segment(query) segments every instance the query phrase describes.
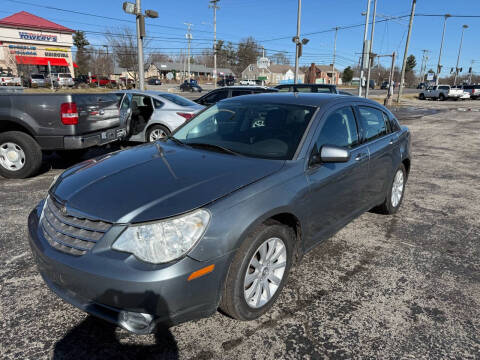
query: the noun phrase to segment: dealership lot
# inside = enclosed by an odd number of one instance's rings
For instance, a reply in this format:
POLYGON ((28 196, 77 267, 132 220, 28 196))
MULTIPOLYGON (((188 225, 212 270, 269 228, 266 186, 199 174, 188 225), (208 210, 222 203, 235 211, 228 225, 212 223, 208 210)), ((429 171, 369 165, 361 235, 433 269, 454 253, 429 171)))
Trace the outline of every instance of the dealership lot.
POLYGON ((232 320, 218 313, 210 318, 184 324, 147 336, 134 335, 88 316, 62 301, 49 291, 36 271, 27 243, 26 219, 30 210, 45 194, 54 177, 68 165, 53 157, 53 169, 44 168, 42 175, 26 180, 0 180, 0 353, 4 358, 57 359, 83 358, 94 359, 117 358, 233 358, 258 359, 335 357, 340 358, 364 357, 387 358, 474 358, 480 356, 480 226, 479 220, 480 192, 478 171, 480 140, 480 102, 425 102, 410 100, 411 107, 398 111, 401 123, 410 127, 413 139, 411 172, 402 209, 393 217, 366 213, 306 256, 303 262, 292 271, 288 284, 271 312, 259 319, 248 323, 232 320))

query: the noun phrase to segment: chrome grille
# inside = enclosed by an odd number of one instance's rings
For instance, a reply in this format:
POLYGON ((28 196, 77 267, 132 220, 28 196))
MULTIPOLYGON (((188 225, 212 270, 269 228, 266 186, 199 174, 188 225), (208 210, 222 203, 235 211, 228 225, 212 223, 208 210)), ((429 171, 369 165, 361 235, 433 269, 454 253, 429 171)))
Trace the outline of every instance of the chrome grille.
POLYGON ((103 237, 104 233, 110 229, 111 224, 106 222, 89 220, 89 219, 71 216, 61 212, 61 205, 57 204, 54 200, 48 197, 43 211, 43 215, 41 219, 41 225, 44 236, 50 245, 60 251, 69 254, 79 256, 84 254, 89 250, 103 237))

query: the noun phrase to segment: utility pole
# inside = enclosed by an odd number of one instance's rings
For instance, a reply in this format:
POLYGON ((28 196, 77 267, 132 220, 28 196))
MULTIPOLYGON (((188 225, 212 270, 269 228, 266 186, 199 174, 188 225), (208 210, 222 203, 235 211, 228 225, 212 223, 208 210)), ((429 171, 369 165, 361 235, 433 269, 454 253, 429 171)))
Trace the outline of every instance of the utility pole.
POLYGON ((423 49, 422 52, 422 61, 420 69, 419 83, 423 83, 425 79, 426 66, 427 66, 428 61, 429 57, 428 56, 429 50, 423 49))
POLYGON ((297 19, 297 30, 295 40, 296 46, 295 67, 294 80, 294 84, 297 84, 298 79, 299 65, 299 56, 302 54, 299 54, 300 49, 299 46, 301 19, 301 0, 298 0, 297 19))
POLYGON ((475 60, 473 60, 472 59, 471 64, 469 71, 469 84, 470 86, 472 82, 473 68, 473 67, 475 60))
POLYGON ((373 62, 373 53, 372 53, 374 37, 375 26, 376 16, 377 0, 374 0, 374 5, 371 34, 370 45, 369 53, 368 66, 366 85, 365 94, 365 98, 368 98, 370 79, 371 69, 373 62))
POLYGON ((221 0, 210 0, 210 3, 209 8, 213 8, 214 16, 214 43, 213 47, 214 55, 214 70, 213 74, 214 90, 217 86, 217 53, 216 32, 216 12, 218 8, 217 3, 221 0))
POLYGON ((439 53, 437 68, 437 72, 436 76, 435 85, 438 86, 439 82, 440 75, 442 67, 441 63, 441 59, 444 41, 446 26, 446 22, 449 17, 451 17, 451 15, 449 14, 445 14, 444 17, 444 21, 442 35, 439 53))
POLYGON ((408 54, 408 50, 411 34, 414 16, 415 14, 416 0, 413 0, 412 3, 409 25, 406 43, 401 74, 400 81, 400 85, 397 99, 397 103, 399 103, 402 95, 404 84, 404 80, 406 67, 406 63, 408 54))
POLYGON ((138 67, 139 85, 139 90, 145 90, 145 86, 144 82, 145 78, 144 73, 144 65, 143 42, 143 38, 146 37, 145 22, 145 17, 154 18, 158 18, 158 12, 151 10, 146 10, 144 15, 142 14, 141 7, 141 0, 136 0, 136 3, 124 2, 123 5, 123 10, 127 13, 132 14, 136 16, 136 24, 137 46, 138 67))
POLYGON ((459 63, 462 47, 463 40, 465 28, 466 30, 468 27, 468 25, 464 25, 463 24, 462 29, 460 44, 457 59, 456 68, 455 70, 454 85, 456 85, 458 75, 459 71, 459 63))
POLYGON ((189 80, 191 76, 190 65, 190 61, 191 55, 190 57, 191 47, 191 38, 192 40, 191 27, 194 25, 191 23, 184 23, 187 27, 186 39, 188 40, 188 57, 187 59, 188 63, 187 63, 188 78, 189 80))
POLYGON ((335 68, 336 53, 336 49, 337 37, 339 27, 335 27, 334 47, 333 52, 332 71, 332 80, 334 85, 338 84, 337 83, 335 68))
POLYGON ((392 105, 393 87, 393 81, 395 64, 396 54, 394 51, 392 55, 391 54, 392 60, 391 67, 389 77, 388 90, 386 99, 384 101, 384 105, 386 106, 390 106, 392 105))
POLYGON ((364 30, 363 47, 361 60, 360 69, 361 67, 360 74, 360 81, 358 93, 358 97, 362 95, 362 90, 364 75, 364 69, 365 57, 369 55, 366 54, 367 50, 369 53, 370 49, 366 49, 367 38, 368 34, 368 27, 370 15, 370 10, 371 0, 367 0, 367 11, 365 15, 365 26, 364 30))

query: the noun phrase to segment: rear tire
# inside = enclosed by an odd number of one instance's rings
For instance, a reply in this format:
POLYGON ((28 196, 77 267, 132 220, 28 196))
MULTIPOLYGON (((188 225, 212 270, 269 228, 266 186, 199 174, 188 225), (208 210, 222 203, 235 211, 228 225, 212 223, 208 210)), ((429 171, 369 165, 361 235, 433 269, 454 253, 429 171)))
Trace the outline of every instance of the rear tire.
POLYGON ((421 100, 425 100, 425 95, 422 93, 419 94, 419 99, 421 100))
POLYGON ((0 134, 0 175, 6 178, 17 179, 22 179, 34 175, 40 168, 42 161, 42 152, 38 143, 29 135, 25 133, 17 131, 11 131, 0 134))
POLYGON ((146 142, 154 142, 158 140, 164 139, 166 137, 170 136, 171 134, 170 130, 166 127, 162 125, 153 125, 147 130, 146 137, 146 142))
POLYGON ((440 94, 439 96, 439 100, 442 101, 444 101, 446 99, 445 96, 446 95, 440 94))
POLYGON ((386 196, 384 203, 377 207, 378 212, 389 215, 395 214, 398 210, 402 203, 405 191, 405 187, 407 178, 407 173, 404 165, 402 163, 395 173, 386 196))
POLYGON ((268 224, 262 224, 250 234, 237 251, 230 265, 224 285, 221 301, 219 306, 222 311, 233 318, 240 320, 253 320, 267 312, 272 306, 286 283, 293 259, 295 234, 291 228, 275 222, 268 224))

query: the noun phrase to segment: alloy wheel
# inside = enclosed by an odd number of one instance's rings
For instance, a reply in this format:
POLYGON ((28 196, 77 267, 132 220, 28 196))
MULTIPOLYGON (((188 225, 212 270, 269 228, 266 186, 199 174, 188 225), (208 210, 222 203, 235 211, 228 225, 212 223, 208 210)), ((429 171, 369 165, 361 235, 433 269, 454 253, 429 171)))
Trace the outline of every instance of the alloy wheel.
POLYGON ((25 154, 22 148, 18 144, 11 142, 7 142, 0 145, 0 165, 6 169, 10 171, 17 171, 23 168, 25 164, 26 158, 25 154))
POLYGON ((279 238, 270 238, 261 244, 252 257, 247 268, 244 281, 244 298, 249 307, 257 309, 268 303, 274 295, 280 285, 285 273, 287 261, 287 253, 285 243, 279 238))
POLYGON ((391 202, 393 207, 397 207, 401 200, 403 194, 404 186, 404 175, 403 170, 399 169, 396 174, 393 182, 391 194, 391 202))
POLYGON ((149 139, 150 142, 154 142, 161 139, 165 138, 167 135, 165 131, 161 129, 155 129, 150 132, 149 139))

